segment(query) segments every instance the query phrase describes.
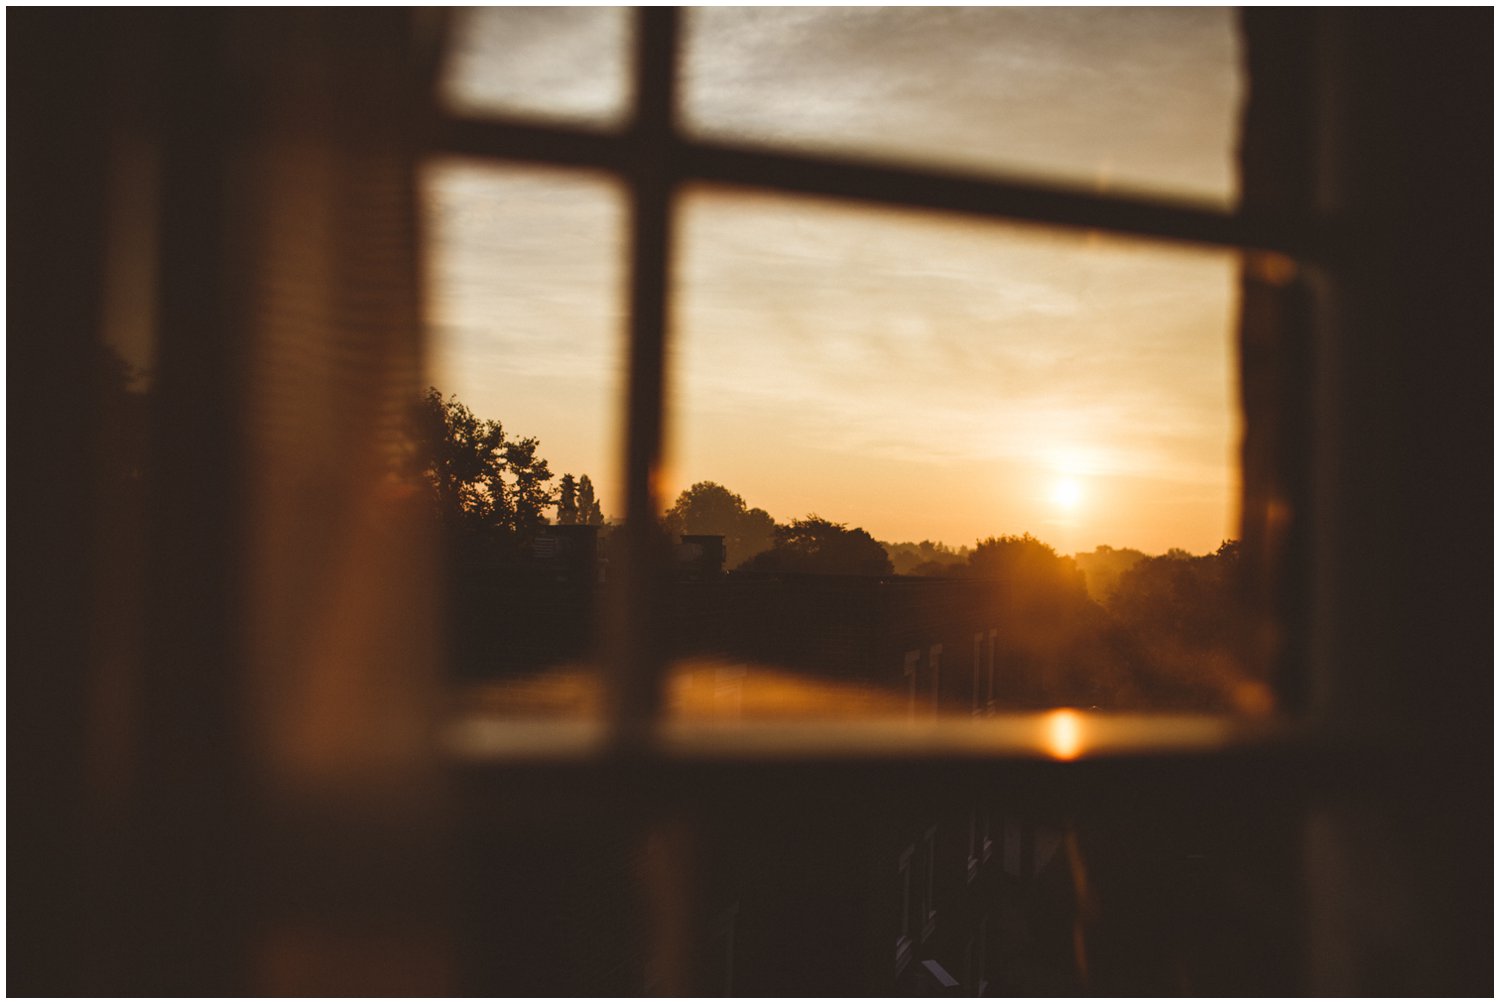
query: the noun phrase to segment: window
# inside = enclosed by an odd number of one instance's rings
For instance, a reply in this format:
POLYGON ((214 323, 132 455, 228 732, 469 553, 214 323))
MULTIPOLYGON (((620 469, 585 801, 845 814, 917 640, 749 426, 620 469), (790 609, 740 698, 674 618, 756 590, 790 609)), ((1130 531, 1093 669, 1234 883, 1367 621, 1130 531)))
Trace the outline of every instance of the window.
POLYGON ((983 633, 976 633, 974 637, 972 670, 972 704, 971 713, 977 717, 981 712, 980 694, 981 690, 982 662, 984 638, 983 633))
MULTIPOLYGON (((28 728, 12 730, 12 990, 29 993, 517 992, 566 975, 584 989, 721 987, 698 969, 718 906, 733 901, 736 990, 887 991, 844 960, 867 957, 846 933, 870 918, 871 944, 890 945, 889 861, 904 837, 964 809, 980 777, 1026 834, 1057 834, 1087 870, 1024 847, 1040 894, 1086 878, 1105 905, 1080 930, 1091 955, 1085 990, 1159 995, 1163 972, 1201 992, 1482 994, 1492 978, 1491 892, 1472 878, 1492 844, 1491 606, 1486 536, 1492 531, 1492 239, 1489 217, 1493 18, 1477 12, 1247 11, 1239 15, 1250 90, 1242 142, 1243 191, 1146 176, 1135 162, 1098 175, 1014 136, 916 163, 942 116, 889 91, 904 120, 755 119, 839 75, 823 34, 656 9, 561 17, 575 53, 614 52, 551 81, 559 100, 519 109, 505 86, 431 120, 424 94, 441 70, 434 17, 410 12, 12 12, 12 158, 11 367, 12 557, 9 686, 28 728), (666 715, 676 696, 662 585, 675 568, 654 527, 674 406, 667 322, 683 305, 670 267, 687 189, 708 185, 1031 228, 1192 245, 1227 263, 1241 260, 1244 553, 1254 612, 1250 643, 1291 720, 1006 714, 954 723, 698 723, 666 715), (440 687, 438 553, 388 474, 407 397, 422 374, 415 176, 454 159, 588 173, 620 197, 626 349, 618 504, 625 523, 609 549, 603 673, 571 694, 600 708, 596 720, 499 727, 440 687), (150 393, 147 461, 116 466, 115 419, 137 411, 96 349, 144 334, 150 393), (494 909, 554 880, 501 865, 551 854, 602 865, 573 883, 580 924, 541 925, 494 909), (734 46, 783 46, 766 101, 673 90, 679 76, 744 73, 734 46), (575 962, 588 944, 591 966, 495 969, 494 955, 575 962), (1183 922, 1152 927, 1128 906, 1144 902, 1183 922), (815 882, 798 912, 765 908, 815 882), (557 820, 586 820, 559 849, 557 820), (819 967, 795 952, 821 934, 819 967), (139 519, 134 544, 108 511, 139 519), (848 849, 873 830, 870 855, 848 849)), ((964 650, 975 623, 894 639, 881 664, 896 700, 831 687, 824 706, 861 699, 900 719, 902 653, 937 649, 964 650)), ((971 932, 945 907, 926 839, 916 849, 917 908, 944 913, 922 960, 956 970, 971 932)), ((884 34, 853 10, 835 32, 900 61, 928 28, 884 34)), ((1025 695, 1025 654, 998 628, 998 709, 1025 695)), ((1122 30, 1111 12, 1090 61, 1108 94, 1122 30)), ((521 76, 532 31, 502 31, 521 76)), ((1149 49, 1163 65, 1202 54, 1196 46, 1149 49)), ((1079 486, 1060 477, 1050 505, 1075 505, 1079 486)), ((966 679, 948 673, 949 702, 967 711, 966 679)), ((1019 977, 999 938, 989 971, 1019 977)), ((1229 681, 1223 692, 1250 708, 1267 702, 1229 681)))
POLYGON ((995 670, 995 657, 997 637, 997 629, 990 628, 986 656, 987 692, 987 707, 992 713, 995 706, 996 687, 995 670))
POLYGON ((898 976, 911 960, 913 948, 912 930, 922 922, 919 918, 917 925, 912 924, 916 902, 912 893, 912 860, 915 853, 915 846, 909 846, 901 852, 897 868, 897 884, 900 907, 897 936, 895 945, 896 971, 898 976))
POLYGON ((908 690, 908 718, 915 721, 918 683, 918 675, 921 655, 919 651, 908 651, 905 656, 903 674, 908 690))
POLYGON ((937 910, 936 887, 938 864, 937 827, 929 827, 924 833, 920 844, 918 859, 920 871, 917 915, 918 927, 921 933, 921 941, 924 945, 932 938, 937 926, 937 910))
POLYGON ((977 997, 985 997, 989 982, 984 975, 987 971, 986 966, 986 960, 989 928, 988 917, 980 919, 979 932, 975 942, 975 953, 969 985, 977 997))
POLYGON ((943 650, 941 644, 930 646, 928 653, 928 662, 932 693, 932 712, 935 717, 941 714, 941 660, 943 650))
MULTIPOLYGON (((977 807, 969 813, 968 828, 968 846, 965 872, 967 881, 972 882, 979 876, 981 844, 980 825, 980 811, 977 807)), ((983 851, 988 857, 988 837, 986 833, 983 839, 983 851)))
POLYGON ((982 837, 982 845, 983 859, 986 863, 992 859, 994 848, 994 813, 991 804, 987 801, 981 805, 982 837))
MULTIPOLYGON (((888 10, 766 14, 704 11, 684 13, 674 70, 630 84, 618 56, 625 21, 598 13, 516 14, 506 33, 504 12, 466 14, 445 90, 452 116, 433 169, 435 379, 488 407, 526 416, 522 435, 541 425, 563 471, 584 465, 605 473, 609 568, 633 596, 624 534, 613 533, 629 493, 608 426, 626 369, 604 345, 603 320, 626 310, 605 260, 629 260, 670 314, 653 373, 632 377, 656 392, 639 406, 672 419, 631 478, 650 487, 730 469, 783 488, 777 515, 829 504, 872 506, 943 521, 961 495, 933 507, 912 496, 925 481, 956 482, 981 464, 970 509, 1009 505, 1000 533, 1044 521, 1063 534, 1086 478, 1119 509, 1181 504, 1185 493, 1123 479, 1083 430, 1126 424, 1099 420, 1107 410, 1160 406, 1186 384, 1218 402, 1204 434, 1194 462, 1228 471, 1228 323, 1234 256, 1099 241, 1063 227, 1008 227, 1004 221, 1062 223, 988 205, 1006 186, 983 181, 956 205, 932 206, 914 193, 967 188, 947 154, 977 139, 964 122, 1003 119, 1030 138, 988 139, 961 164, 990 167, 1019 150, 1060 177, 1122 157, 1175 193, 1232 202, 1233 28, 1227 12, 1112 17, 1139 43, 1160 46, 1165 24, 1193 39, 1192 56, 1169 71, 1109 46, 1109 31, 1070 16, 1026 17, 995 11, 916 16, 888 10), (816 74, 830 106, 804 107, 834 151, 860 151, 946 123, 950 140, 903 151, 891 171, 868 164, 832 185, 803 170, 829 151, 787 111, 788 145, 761 142, 779 127, 753 116, 785 97, 756 65, 816 74), (625 248, 621 201, 637 183, 626 152, 647 143, 692 154, 671 160, 660 261, 625 248), (873 59, 896 28, 918 32, 925 46, 973 61, 974 73, 950 73, 948 91, 924 92, 917 67, 873 59), (1138 366, 1216 345, 1196 366, 1103 404, 1098 377, 1135 340, 1138 366), (986 81, 989 72, 1034 74, 1051 101, 1076 90, 1074 137, 1047 151, 1061 131, 1022 128, 1038 106, 986 81), (1153 141, 1179 153, 1195 145, 1184 137, 1148 139, 1114 127, 1125 103, 1175 108, 1210 138, 1186 160, 1149 154, 1153 141), (1127 99, 1061 55, 1075 42, 1142 85, 1127 99), (830 81, 840 73, 857 80, 877 67, 892 80, 888 103, 864 101, 830 81), (582 56, 592 70, 564 88, 537 59, 544 46, 582 56), (1071 380, 1100 412, 1067 417, 1049 385, 1071 380), (1197 75, 1213 64, 1211 93, 1186 101, 1177 74, 1197 75), (951 448, 970 461, 943 472, 919 451, 951 448), (1030 288, 1023 337, 1006 289, 1030 288), (1179 313, 1158 340, 1142 332, 1165 313, 1179 313), (880 196, 859 187, 880 176, 899 189, 880 196), (891 463, 908 475, 880 482, 870 474, 891 463), (572 137, 573 154, 547 148, 562 132, 572 137), (968 369, 976 375, 961 389, 942 379, 968 369), (1066 296, 1058 301, 1055 275, 1073 273, 1066 296), (869 52, 848 52, 847 33, 865 39, 869 52), (1030 70, 1027 46, 1052 54, 1030 70), (1137 288, 1156 290, 1150 302, 1122 295, 1137 288), (484 58, 506 36, 513 51, 484 58), (785 415, 815 430, 787 432, 785 415), (937 366, 956 351, 968 365, 937 366), (912 254, 939 265, 913 270, 912 254), (863 115, 892 117, 871 130, 863 115)), ((860 673, 896 701, 904 684, 874 672, 881 625, 891 625, 893 655, 913 642, 967 647, 972 608, 996 602, 973 586, 946 589, 947 624, 915 597, 904 607, 867 590, 857 611, 827 589, 804 588, 780 615, 740 602, 715 634, 711 618, 678 612, 699 598, 664 597, 676 642, 698 656, 846 679, 860 673), (838 662, 829 653, 855 630, 870 634, 838 662), (781 646, 755 642, 795 631, 781 646)), ((1117 657, 1102 633, 1089 644, 1058 644, 1081 630, 1086 597, 1079 591, 1008 613, 1004 635, 1018 670, 1001 708, 1184 701, 1177 679, 1137 688, 1126 665, 1161 660, 1161 652, 1117 657), (1112 664, 1107 697, 1088 684, 1083 662, 1112 664)), ((645 687, 680 715, 694 664, 666 659, 645 687)), ((487 708, 534 705, 549 688, 508 686, 480 701, 487 708)), ((1215 482, 1202 491, 1220 499, 1204 540, 1217 541, 1233 486, 1215 482)), ((755 555, 737 530, 726 534, 726 570, 755 555)), ((979 655, 970 696, 950 673, 948 703, 975 710, 979 655)), ((643 610, 612 614, 615 624, 653 624, 643 610)), ((943 710, 945 681, 932 661, 934 707, 943 710)), ((522 612, 506 630, 522 635, 541 618, 522 612)), ((974 518, 951 533, 989 533, 974 518)), ((1234 686, 1223 685, 1215 699, 1233 704, 1234 686)), ((911 581, 903 592, 932 591, 931 582, 911 581)), ((620 672, 580 681, 597 689, 620 672)), ((599 635, 598 618, 574 633, 599 635)))

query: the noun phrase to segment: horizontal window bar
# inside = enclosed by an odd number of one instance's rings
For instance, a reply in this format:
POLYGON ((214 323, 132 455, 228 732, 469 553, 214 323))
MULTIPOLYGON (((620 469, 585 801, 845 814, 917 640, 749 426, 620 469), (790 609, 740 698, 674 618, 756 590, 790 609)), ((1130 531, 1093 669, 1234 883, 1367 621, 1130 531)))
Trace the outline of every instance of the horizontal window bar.
MULTIPOLYGON (((823 157, 675 139, 668 144, 652 144, 676 183, 696 181, 987 217, 1045 225, 1105 230, 1139 237, 1312 256, 1314 241, 1292 221, 1227 212, 1192 205, 1091 193, 954 172, 925 170, 852 159, 823 157)), ((628 175, 644 154, 632 133, 603 133, 494 119, 448 118, 439 131, 437 149, 442 153, 599 169, 628 175)))
POLYGON ((619 133, 594 132, 536 124, 448 116, 439 126, 435 144, 436 152, 471 157, 493 158, 570 167, 592 167, 621 173, 628 167, 628 141, 619 133))
POLYGON ((1269 251, 1292 252, 1294 242, 1288 233, 1274 231, 1242 216, 1194 206, 1116 197, 970 175, 881 165, 862 161, 753 150, 708 143, 683 143, 679 150, 682 178, 837 198, 1048 225, 1105 230, 1135 236, 1269 251))

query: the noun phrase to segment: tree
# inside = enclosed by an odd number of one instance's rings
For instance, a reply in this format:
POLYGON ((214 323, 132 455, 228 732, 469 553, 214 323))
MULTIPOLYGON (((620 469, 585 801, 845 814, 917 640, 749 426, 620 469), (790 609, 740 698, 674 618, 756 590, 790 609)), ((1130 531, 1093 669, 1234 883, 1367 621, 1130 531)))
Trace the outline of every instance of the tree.
POLYGON ((1086 586, 1091 596, 1098 602, 1105 602, 1112 596, 1119 581, 1125 572, 1147 557, 1143 552, 1129 548, 1116 548, 1100 544, 1093 552, 1080 553, 1073 556, 1075 563, 1084 574, 1086 586))
POLYGON ((702 481, 682 492, 664 518, 663 523, 668 532, 675 535, 690 534, 722 535, 725 541, 727 567, 735 568, 754 556, 769 549, 774 542, 775 521, 764 509, 747 507, 743 497, 714 482, 702 481))
POLYGON ((1026 533, 1020 536, 991 537, 978 542, 968 558, 968 571, 977 577, 1000 580, 1033 592, 1082 593, 1084 589, 1082 576, 1071 558, 1058 555, 1052 547, 1026 533))
POLYGON ((775 528, 773 547, 748 561, 742 566, 746 571, 857 575, 890 575, 893 567, 884 548, 865 531, 810 515, 805 519, 775 528))
POLYGON ((575 524, 579 522, 579 516, 577 500, 577 484, 572 474, 566 472, 560 480, 557 507, 557 522, 564 525, 575 524))
POLYGON ((1216 648, 1230 645, 1237 604, 1234 588, 1239 556, 1239 541, 1224 541, 1214 553, 1197 557, 1178 549, 1140 561, 1122 575, 1108 607, 1120 620, 1146 638, 1167 639, 1182 645, 1216 648))
POLYGON ((967 559, 970 549, 966 547, 955 549, 939 542, 924 540, 920 542, 881 543, 890 557, 897 574, 925 576, 946 576, 961 571, 967 559))
POLYGON ((407 462, 408 473, 426 488, 438 517, 445 525, 475 528, 509 524, 504 482, 506 461, 504 432, 498 421, 480 419, 454 397, 445 400, 435 388, 430 388, 415 407, 411 425, 411 445, 407 462))
POLYGON ((534 438, 508 441, 499 421, 480 419, 454 396, 445 400, 435 388, 430 388, 414 407, 404 465, 406 476, 428 495, 436 517, 448 528, 525 540, 547 521, 544 510, 556 502, 546 483, 552 479, 547 462, 537 455, 538 443, 534 438))
POLYGON ((534 437, 505 444, 505 458, 510 477, 505 491, 514 531, 523 537, 530 537, 539 527, 548 524, 543 511, 555 502, 546 484, 552 477, 546 460, 537 456, 538 442, 534 437))
POLYGON ((595 496, 595 491, 590 478, 586 474, 580 477, 578 485, 578 496, 577 500, 578 522, 589 525, 602 525, 604 521, 602 509, 595 496))
POLYGON ((1236 590, 1239 558, 1238 541, 1224 541, 1215 553, 1196 557, 1180 549, 1144 559, 1122 574, 1108 606, 1138 653, 1136 671, 1142 688, 1157 704, 1195 707, 1208 710, 1228 710, 1247 700, 1246 677, 1239 655, 1243 623, 1236 590))

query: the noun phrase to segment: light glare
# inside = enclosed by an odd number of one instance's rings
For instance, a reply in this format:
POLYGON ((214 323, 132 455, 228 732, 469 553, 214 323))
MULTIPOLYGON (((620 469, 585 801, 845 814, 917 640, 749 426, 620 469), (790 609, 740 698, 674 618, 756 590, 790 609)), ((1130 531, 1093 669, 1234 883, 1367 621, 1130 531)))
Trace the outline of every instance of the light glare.
POLYGON ((1083 746, 1082 723, 1081 716, 1075 711, 1064 709, 1049 713, 1044 720, 1044 745, 1050 755, 1059 760, 1072 760, 1078 756, 1083 746))
POLYGON ((1075 511, 1082 502, 1083 490, 1080 482, 1072 478, 1064 478, 1057 481, 1054 485, 1052 495, 1054 503, 1060 508, 1067 511, 1075 511))

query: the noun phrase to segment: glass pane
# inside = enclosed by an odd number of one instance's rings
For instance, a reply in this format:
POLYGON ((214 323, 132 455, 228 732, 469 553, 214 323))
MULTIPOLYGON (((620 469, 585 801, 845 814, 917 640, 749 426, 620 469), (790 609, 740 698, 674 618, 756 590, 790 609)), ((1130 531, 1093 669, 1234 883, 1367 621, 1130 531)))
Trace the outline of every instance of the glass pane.
POLYGON ((622 198, 616 186, 590 175, 445 162, 431 168, 425 178, 429 230, 431 394, 420 409, 428 434, 422 445, 441 461, 419 458, 449 545, 451 636, 456 677, 481 683, 482 702, 502 712, 554 716, 596 712, 600 701, 594 664, 600 584, 607 561, 610 528, 621 504, 617 418, 622 412, 622 198))
POLYGON ((1238 417, 1231 335, 1238 262, 1233 254, 918 215, 864 211, 811 200, 696 190, 683 201, 673 384, 669 529, 686 538, 679 626, 698 700, 684 690, 678 707, 732 715, 737 700, 746 715, 987 713, 1059 706, 1212 710, 1262 709, 1265 694, 1234 663, 1232 595, 1238 492, 1238 417))
POLYGON ((597 125, 613 125, 623 120, 631 98, 630 68, 631 11, 625 8, 551 7, 466 8, 456 13, 442 92, 451 108, 460 112, 537 116, 597 125))
POLYGON ((712 138, 985 171, 1003 171, 1105 191, 1136 190, 1229 205, 1238 197, 1234 161, 1243 84, 1234 14, 1225 8, 710 8, 693 9, 687 21, 683 112, 690 129, 712 138))

